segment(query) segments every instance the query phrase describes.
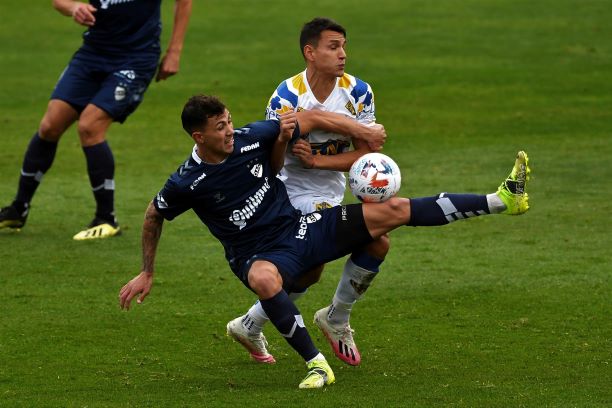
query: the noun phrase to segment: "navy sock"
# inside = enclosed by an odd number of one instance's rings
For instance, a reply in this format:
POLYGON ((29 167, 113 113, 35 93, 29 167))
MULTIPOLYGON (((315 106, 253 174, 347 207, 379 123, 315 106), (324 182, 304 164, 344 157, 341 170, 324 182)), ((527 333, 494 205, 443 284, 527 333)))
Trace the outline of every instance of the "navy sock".
POLYGON ((44 175, 52 165, 57 148, 58 143, 48 141, 41 139, 37 131, 32 138, 25 153, 18 186, 18 190, 13 204, 20 212, 25 210, 28 207, 31 200, 44 175))
POLYGON ((382 264, 383 260, 374 257, 370 255, 366 252, 362 250, 358 252, 352 252, 351 259, 355 265, 362 268, 372 272, 379 272, 379 266, 382 264))
POLYGON ((302 357, 306 362, 318 355, 319 351, 314 345, 305 327, 302 316, 297 308, 289 298, 286 291, 282 290, 270 299, 260 300, 262 307, 270 320, 280 333, 287 341, 302 357))
POLYGON ((408 225, 413 226, 431 226, 444 225, 457 220, 488 214, 490 213, 486 197, 486 195, 466 194, 454 194, 442 193, 438 196, 416 198, 410 199, 411 211, 411 217, 408 225))
POLYGON ((113 154, 108 144, 106 141, 92 146, 83 147, 87 163, 87 168, 90 182, 96 202, 96 217, 113 223, 115 222, 114 211, 114 190, 115 186, 114 179, 114 170, 115 168, 113 154))

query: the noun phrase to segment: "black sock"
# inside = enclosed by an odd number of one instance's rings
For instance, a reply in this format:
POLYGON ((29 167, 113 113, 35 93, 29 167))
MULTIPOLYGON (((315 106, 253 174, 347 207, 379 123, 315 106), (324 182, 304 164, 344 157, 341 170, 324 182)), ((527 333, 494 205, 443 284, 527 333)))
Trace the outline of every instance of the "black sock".
POLYGON ((113 154, 108 144, 105 140, 104 142, 91 146, 83 147, 87 163, 87 168, 90 182, 96 202, 96 218, 104 220, 113 223, 115 222, 114 211, 114 190, 115 186, 114 179, 114 167, 115 169, 113 154))
POLYGON ((318 355, 319 351, 314 345, 305 327, 302 316, 297 308, 289 298, 286 291, 282 290, 272 298, 264 300, 260 300, 262 308, 263 308, 270 320, 280 333, 287 341, 302 357, 306 362, 318 355))
POLYGON ((18 186, 18 190, 13 204, 19 212, 22 212, 28 207, 31 200, 44 175, 52 165, 57 148, 58 143, 48 141, 41 139, 37 131, 32 138, 25 153, 18 186))
POLYGON ((473 217, 490 213, 486 197, 486 195, 466 194, 454 194, 442 193, 438 196, 416 198, 410 199, 411 211, 411 216, 408 225, 413 226, 431 226, 444 225, 457 220, 473 217))

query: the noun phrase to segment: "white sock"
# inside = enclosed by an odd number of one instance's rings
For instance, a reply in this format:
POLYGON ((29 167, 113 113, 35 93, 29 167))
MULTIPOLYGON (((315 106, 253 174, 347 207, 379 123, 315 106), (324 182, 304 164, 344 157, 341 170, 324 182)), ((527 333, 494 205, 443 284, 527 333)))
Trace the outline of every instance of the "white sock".
POLYGON ((501 213, 502 211, 506 210, 506 206, 501 199, 496 193, 494 193, 486 195, 487 202, 489 209, 490 213, 493 214, 501 213))
POLYGON ((362 297, 377 273, 367 270, 355 265, 349 257, 346 262, 340 282, 338 284, 333 300, 327 316, 330 323, 337 325, 340 324, 348 324, 352 307, 355 302, 362 297))
MULTIPOLYGON (((248 331, 250 335, 257 335, 262 332, 264 326, 269 320, 268 316, 263 309, 260 302, 258 301, 254 304, 253 304, 246 314, 242 317, 242 324, 244 328, 248 331)), ((290 299, 294 302, 307 292, 305 291, 303 292, 293 292, 288 295, 290 299)))
POLYGON ((326 358, 319 352, 315 357, 310 360, 309 360, 305 363, 308 364, 312 362, 313 361, 318 360, 322 360, 326 361, 326 358))

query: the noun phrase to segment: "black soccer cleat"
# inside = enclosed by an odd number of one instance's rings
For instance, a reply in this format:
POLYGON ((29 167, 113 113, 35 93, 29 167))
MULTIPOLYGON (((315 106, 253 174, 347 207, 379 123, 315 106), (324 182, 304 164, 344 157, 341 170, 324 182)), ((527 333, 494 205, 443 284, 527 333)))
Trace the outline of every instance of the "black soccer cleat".
POLYGON ((1 209, 0 210, 0 229, 6 228, 17 229, 21 229, 25 224, 29 210, 27 207, 21 214, 14 205, 10 205, 1 209))

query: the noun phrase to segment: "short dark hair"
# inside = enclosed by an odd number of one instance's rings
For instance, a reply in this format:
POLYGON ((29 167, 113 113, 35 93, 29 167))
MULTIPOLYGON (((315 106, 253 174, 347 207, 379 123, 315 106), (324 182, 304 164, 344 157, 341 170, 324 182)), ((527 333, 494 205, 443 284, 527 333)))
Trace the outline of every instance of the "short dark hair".
POLYGON ((346 30, 338 23, 328 18, 322 17, 317 17, 312 20, 304 24, 300 36, 300 43, 301 51, 304 57, 304 48, 306 45, 317 46, 322 32, 328 30, 340 33, 346 38, 346 30))
POLYGON ((182 125, 185 131, 191 136, 193 132, 204 127, 207 123, 207 119, 211 117, 220 115, 224 113, 226 109, 225 105, 216 97, 200 94, 191 97, 185 104, 181 115, 182 125))

